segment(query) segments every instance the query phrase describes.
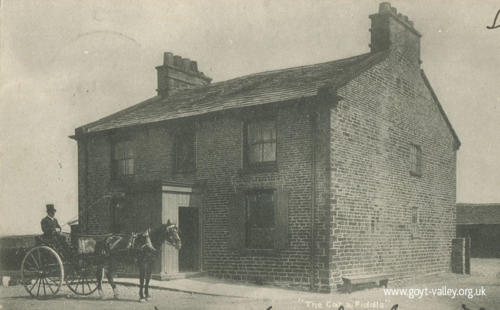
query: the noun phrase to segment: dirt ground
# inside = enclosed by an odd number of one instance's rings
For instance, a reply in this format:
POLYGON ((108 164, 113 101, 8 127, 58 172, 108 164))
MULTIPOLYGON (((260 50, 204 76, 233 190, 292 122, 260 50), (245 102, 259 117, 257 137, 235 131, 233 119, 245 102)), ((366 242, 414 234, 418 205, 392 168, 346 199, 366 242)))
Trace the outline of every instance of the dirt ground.
POLYGON ((388 309, 411 310, 415 309, 442 310, 455 310, 464 309, 462 305, 471 310, 488 309, 500 309, 500 259, 472 259, 472 276, 466 276, 449 274, 421 277, 403 282, 396 282, 390 283, 389 288, 396 289, 406 289, 407 295, 410 288, 414 291, 426 289, 430 294, 418 296, 388 296, 382 288, 369 288, 356 291, 351 294, 337 293, 326 295, 312 294, 308 295, 301 294, 296 298, 276 298, 258 299, 212 296, 162 290, 152 290, 154 300, 144 303, 138 303, 138 287, 120 286, 120 300, 113 300, 110 288, 105 286, 106 299, 102 300, 98 299, 96 295, 87 297, 67 296, 69 290, 65 289, 55 298, 47 300, 37 300, 29 297, 22 286, 0 288, 0 310, 7 309, 70 309, 74 310, 83 309, 149 309, 153 310, 174 309, 268 309, 339 309, 342 304, 345 310, 351 309, 362 310, 388 309), (459 296, 460 288, 464 292, 469 289, 472 294, 477 296, 459 296), (447 296, 438 295, 433 296, 432 292, 448 292, 447 296), (456 289, 455 297, 450 293, 456 289))
POLYGON ((13 286, 15 287, 0 288, 0 300, 1 310, 8 309, 35 309, 58 310, 69 309, 73 310, 88 309, 114 309, 118 310, 139 309, 161 310, 170 309, 267 309, 263 301, 226 297, 218 297, 161 290, 152 290, 153 300, 143 303, 138 303, 138 288, 129 286, 119 286, 120 294, 120 300, 113 299, 113 294, 109 287, 104 288, 106 296, 104 300, 99 299, 97 294, 86 297, 82 297, 71 295, 69 297, 64 294, 69 294, 69 290, 66 289, 55 298, 44 300, 38 300, 28 297, 26 292, 22 286, 13 286))

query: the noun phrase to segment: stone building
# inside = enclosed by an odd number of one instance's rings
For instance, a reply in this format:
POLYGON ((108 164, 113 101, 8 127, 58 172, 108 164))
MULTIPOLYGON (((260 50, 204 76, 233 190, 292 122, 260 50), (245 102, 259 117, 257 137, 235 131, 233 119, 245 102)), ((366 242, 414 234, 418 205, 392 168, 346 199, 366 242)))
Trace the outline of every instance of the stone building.
POLYGON ((184 247, 178 252, 166 244, 155 270, 156 277, 165 278, 188 272, 203 271, 212 276, 331 292, 339 285, 343 276, 383 273, 399 278, 415 274, 448 271, 450 267, 451 240, 455 235, 456 155, 460 143, 421 66, 420 51, 420 34, 409 19, 387 3, 381 3, 378 13, 371 15, 371 40, 369 53, 330 62, 253 74, 216 83, 199 71, 196 62, 168 53, 164 54, 163 64, 157 68, 158 80, 157 96, 99 120, 76 129, 74 137, 78 144, 79 222, 84 231, 95 233, 114 231, 137 231, 171 220, 179 224, 184 247))

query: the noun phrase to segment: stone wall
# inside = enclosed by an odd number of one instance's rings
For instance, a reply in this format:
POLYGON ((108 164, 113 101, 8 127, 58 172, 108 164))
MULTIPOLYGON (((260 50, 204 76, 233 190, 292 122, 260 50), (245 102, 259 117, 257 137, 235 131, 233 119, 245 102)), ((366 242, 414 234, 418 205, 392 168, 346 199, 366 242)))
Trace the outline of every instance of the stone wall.
POLYGON ((332 196, 331 211, 333 215, 331 237, 331 280, 339 285, 341 276, 359 274, 387 273, 395 277, 408 277, 417 274, 445 271, 450 269, 451 240, 455 237, 456 158, 457 143, 440 110, 424 80, 418 66, 410 66, 400 60, 406 56, 393 49, 387 59, 363 73, 340 89, 337 93, 343 98, 331 112, 331 186, 332 196), (410 148, 412 144, 420 146, 422 154, 422 175, 411 175, 410 148), (418 224, 412 224, 412 217, 416 211, 418 215, 418 224))

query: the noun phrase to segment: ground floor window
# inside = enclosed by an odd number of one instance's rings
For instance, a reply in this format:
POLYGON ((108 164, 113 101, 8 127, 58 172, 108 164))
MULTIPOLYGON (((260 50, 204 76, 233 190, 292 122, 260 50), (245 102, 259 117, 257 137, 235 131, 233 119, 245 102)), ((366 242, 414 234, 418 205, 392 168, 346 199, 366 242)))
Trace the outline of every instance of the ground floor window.
POLYGON ((288 245, 288 207, 289 203, 287 191, 282 189, 250 189, 236 192, 230 202, 228 211, 229 237, 230 235, 229 246, 234 249, 264 250, 273 249, 285 249, 288 245))
POLYGON ((247 192, 245 196, 246 233, 245 246, 248 248, 254 248, 273 249, 273 234, 275 226, 275 221, 274 206, 275 194, 273 190, 262 190, 258 191, 247 192))

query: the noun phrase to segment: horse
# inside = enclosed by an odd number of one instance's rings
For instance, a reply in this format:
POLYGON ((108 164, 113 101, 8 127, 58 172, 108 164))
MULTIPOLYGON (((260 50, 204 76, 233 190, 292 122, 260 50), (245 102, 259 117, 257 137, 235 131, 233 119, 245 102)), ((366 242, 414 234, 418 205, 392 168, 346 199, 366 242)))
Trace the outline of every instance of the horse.
POLYGON ((177 249, 181 249, 181 241, 179 235, 177 226, 168 220, 167 224, 163 224, 153 229, 149 228, 144 232, 138 234, 134 233, 127 235, 122 235, 118 234, 109 236, 104 239, 97 242, 95 251, 98 255, 96 276, 97 280, 97 288, 99 296, 103 298, 102 282, 103 272, 107 269, 106 275, 109 283, 111 285, 115 299, 119 299, 119 293, 113 279, 115 268, 118 262, 126 262, 133 258, 139 270, 139 301, 142 302, 152 299, 149 293, 149 284, 152 272, 152 265, 161 246, 165 241, 177 249))

